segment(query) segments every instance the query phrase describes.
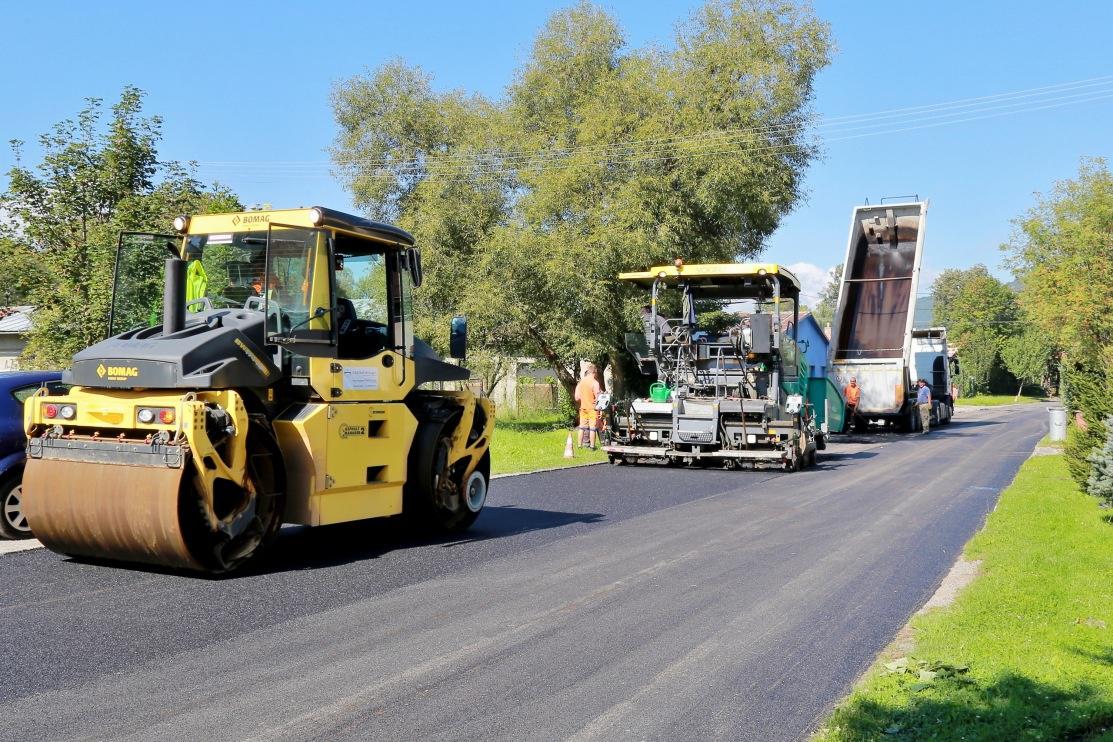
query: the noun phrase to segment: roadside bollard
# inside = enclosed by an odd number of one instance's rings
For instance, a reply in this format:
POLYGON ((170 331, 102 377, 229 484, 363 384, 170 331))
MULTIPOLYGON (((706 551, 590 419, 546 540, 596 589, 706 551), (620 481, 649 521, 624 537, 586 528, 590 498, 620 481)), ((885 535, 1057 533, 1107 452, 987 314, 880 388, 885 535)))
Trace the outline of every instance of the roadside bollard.
POLYGON ((1050 440, 1054 442, 1064 441, 1066 437, 1067 423, 1067 416, 1065 407, 1049 407, 1049 426, 1050 430, 1049 435, 1050 440))

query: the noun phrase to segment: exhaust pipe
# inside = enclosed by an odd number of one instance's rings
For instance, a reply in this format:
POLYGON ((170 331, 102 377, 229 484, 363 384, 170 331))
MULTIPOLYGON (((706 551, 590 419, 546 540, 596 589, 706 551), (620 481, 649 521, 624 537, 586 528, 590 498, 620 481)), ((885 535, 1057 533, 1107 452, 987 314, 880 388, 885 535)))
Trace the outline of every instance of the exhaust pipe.
POLYGON ((168 336, 184 329, 185 317, 186 271, 187 261, 176 258, 168 258, 165 264, 165 277, 163 301, 163 335, 168 336))

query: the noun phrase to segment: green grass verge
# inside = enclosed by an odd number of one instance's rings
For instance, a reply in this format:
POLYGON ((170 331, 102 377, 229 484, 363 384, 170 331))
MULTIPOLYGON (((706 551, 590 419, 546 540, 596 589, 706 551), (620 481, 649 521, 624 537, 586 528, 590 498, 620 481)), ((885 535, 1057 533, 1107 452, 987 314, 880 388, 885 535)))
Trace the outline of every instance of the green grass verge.
POLYGON ((957 406, 995 406, 1032 403, 1040 402, 1042 398, 1039 396, 1022 395, 1018 401, 1014 395, 1007 394, 1005 395, 976 395, 968 397, 960 397, 954 401, 957 406))
POLYGON ((1073 485, 1061 455, 1036 457, 1026 462, 979 534, 967 545, 966 558, 982 560, 982 574, 948 607, 914 618, 914 648, 903 661, 884 656, 815 737, 822 742, 861 740, 1113 740, 1113 518, 1073 485))
POLYGON ((1038 446, 1042 447, 1063 448, 1065 444, 1065 441, 1051 441, 1050 435, 1046 435, 1039 441, 1038 446))
POLYGON ((497 419, 495 431, 491 444, 492 474, 499 474, 531 471, 606 460, 606 456, 601 451, 575 448, 573 459, 565 459, 563 455, 568 434, 571 430, 564 426, 557 415, 541 415, 535 417, 516 419, 497 419))

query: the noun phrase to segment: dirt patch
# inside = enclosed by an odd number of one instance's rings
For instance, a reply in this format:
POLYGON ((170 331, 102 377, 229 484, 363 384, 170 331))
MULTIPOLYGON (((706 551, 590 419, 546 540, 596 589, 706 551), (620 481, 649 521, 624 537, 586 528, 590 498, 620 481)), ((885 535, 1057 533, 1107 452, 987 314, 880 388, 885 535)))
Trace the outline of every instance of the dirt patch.
POLYGON ((918 610, 916 616, 934 609, 948 606, 954 602, 961 590, 969 584, 977 577, 981 564, 980 560, 969 561, 961 556, 952 567, 937 590, 927 602, 918 610))

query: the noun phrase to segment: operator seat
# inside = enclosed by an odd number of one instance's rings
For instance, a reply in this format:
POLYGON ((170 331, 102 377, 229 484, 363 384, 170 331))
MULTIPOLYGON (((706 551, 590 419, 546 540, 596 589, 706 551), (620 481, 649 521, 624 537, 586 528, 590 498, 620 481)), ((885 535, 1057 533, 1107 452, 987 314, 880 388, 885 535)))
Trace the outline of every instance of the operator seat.
POLYGON ((367 320, 360 320, 357 316, 354 303, 349 298, 337 297, 336 317, 338 342, 337 353, 339 359, 366 359, 387 348, 386 326, 367 320))

